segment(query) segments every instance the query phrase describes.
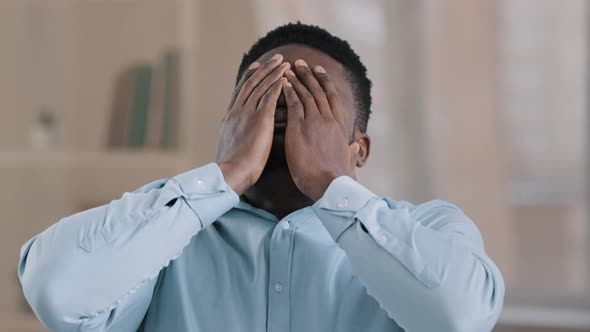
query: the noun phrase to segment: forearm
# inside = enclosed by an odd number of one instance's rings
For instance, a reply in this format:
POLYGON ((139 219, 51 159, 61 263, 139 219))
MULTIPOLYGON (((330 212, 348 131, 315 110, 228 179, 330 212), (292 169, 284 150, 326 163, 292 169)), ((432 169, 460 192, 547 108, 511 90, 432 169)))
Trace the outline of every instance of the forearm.
POLYGON ((178 256, 194 235, 214 221, 238 202, 238 197, 224 182, 221 173, 215 164, 211 164, 180 175, 170 180, 156 182, 133 193, 127 193, 121 198, 106 205, 65 218, 28 242, 22 247, 19 274, 25 296, 40 319, 48 326, 58 326, 63 331, 65 326, 81 324, 83 319, 90 319, 98 314, 111 311, 122 302, 134 300, 134 295, 144 287, 153 286, 153 280, 162 268, 178 256))
POLYGON ((434 330, 465 331, 482 331, 491 330, 500 312, 503 300, 504 286, 500 272, 485 254, 479 233, 475 227, 460 210, 444 202, 433 203, 415 208, 409 204, 378 198, 359 185, 348 182, 329 188, 326 195, 313 208, 330 233, 348 256, 355 274, 367 288, 368 293, 373 296, 395 321, 407 331, 430 331, 434 330))

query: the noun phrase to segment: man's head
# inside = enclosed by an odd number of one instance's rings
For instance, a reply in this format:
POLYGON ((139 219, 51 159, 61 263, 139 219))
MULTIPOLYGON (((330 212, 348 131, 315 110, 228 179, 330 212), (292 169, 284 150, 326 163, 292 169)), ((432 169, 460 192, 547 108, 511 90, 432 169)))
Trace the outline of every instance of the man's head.
POLYGON ((243 57, 238 71, 237 82, 251 63, 255 61, 265 60, 277 52, 284 55, 286 60, 292 63, 299 58, 306 60, 311 66, 320 65, 326 67, 338 89, 340 94, 349 95, 353 113, 354 127, 362 133, 366 132, 371 110, 371 82, 368 78, 366 68, 347 42, 331 34, 327 31, 317 26, 307 25, 299 23, 292 23, 278 27, 271 31, 257 41, 243 57), (334 69, 330 73, 330 68, 334 69))
MULTIPOLYGON (((371 111, 371 82, 368 78, 366 68, 347 42, 331 34, 320 27, 296 23, 291 23, 279 27, 271 31, 257 41, 243 57, 237 75, 238 82, 247 68, 255 61, 264 63, 275 54, 282 54, 286 62, 293 64, 298 59, 304 59, 312 69, 316 65, 324 66, 330 76, 340 97, 344 110, 345 121, 351 142, 362 136, 364 152, 361 163, 362 165, 368 156, 370 142, 366 133, 367 125, 371 111)), ((284 152, 284 129, 275 129, 275 134, 273 146, 266 170, 286 167, 284 152)), ((278 100, 275 118, 276 122, 287 121, 287 111, 283 95, 278 100)))

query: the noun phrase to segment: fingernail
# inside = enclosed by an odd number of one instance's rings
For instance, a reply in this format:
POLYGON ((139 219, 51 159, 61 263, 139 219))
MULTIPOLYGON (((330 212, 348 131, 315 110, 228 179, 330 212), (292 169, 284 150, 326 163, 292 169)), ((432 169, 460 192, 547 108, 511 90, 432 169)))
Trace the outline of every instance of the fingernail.
POLYGON ((291 63, 285 62, 280 66, 285 69, 286 68, 290 68, 291 65, 289 64, 291 63))
POLYGON ((282 58, 282 55, 280 54, 275 54, 270 60, 270 61, 274 61, 278 60, 282 58))
POLYGON ((286 87, 292 88, 292 84, 289 82, 287 82, 283 85, 286 87))
POLYGON ((253 62, 249 67, 248 69, 250 70, 255 69, 261 66, 261 64, 257 62, 253 62))
POLYGON ((299 60, 296 60, 295 64, 297 65, 295 66, 300 66, 307 67, 307 63, 303 60, 302 59, 297 59, 299 60))
POLYGON ((326 72, 326 70, 321 66, 317 66, 316 65, 315 70, 318 73, 325 74, 326 72))
POLYGON ((295 76, 295 73, 291 70, 287 70, 286 73, 288 75, 295 76))
POLYGON ((283 77, 279 79, 280 84, 281 83, 283 83, 287 82, 287 79, 283 77))

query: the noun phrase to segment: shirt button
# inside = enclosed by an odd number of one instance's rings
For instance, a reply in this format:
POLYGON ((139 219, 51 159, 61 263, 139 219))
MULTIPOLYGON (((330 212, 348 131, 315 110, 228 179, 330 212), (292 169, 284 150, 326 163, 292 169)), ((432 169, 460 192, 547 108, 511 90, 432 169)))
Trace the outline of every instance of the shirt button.
POLYGON ((348 198, 344 198, 337 201, 337 207, 340 208, 344 208, 348 206, 349 205, 349 201, 348 198))
POLYGON ((278 293, 281 293, 283 291, 284 287, 281 283, 276 283, 274 286, 274 291, 278 293))
POLYGON ((286 230, 287 228, 288 230, 290 226, 289 221, 285 220, 281 222, 281 224, 282 228, 286 230))
POLYGON ((196 186, 197 190, 201 191, 205 190, 206 186, 205 182, 201 180, 197 180, 196 182, 196 186))

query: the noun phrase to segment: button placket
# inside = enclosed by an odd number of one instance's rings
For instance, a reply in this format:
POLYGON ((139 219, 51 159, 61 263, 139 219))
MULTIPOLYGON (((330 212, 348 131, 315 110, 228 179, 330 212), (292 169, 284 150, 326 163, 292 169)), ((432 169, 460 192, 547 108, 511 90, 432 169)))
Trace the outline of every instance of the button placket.
POLYGON ((290 293, 289 289, 292 253, 293 248, 294 226, 293 221, 285 220, 279 222, 276 226, 271 237, 269 261, 268 298, 267 321, 267 331, 289 331, 290 304, 290 293))

